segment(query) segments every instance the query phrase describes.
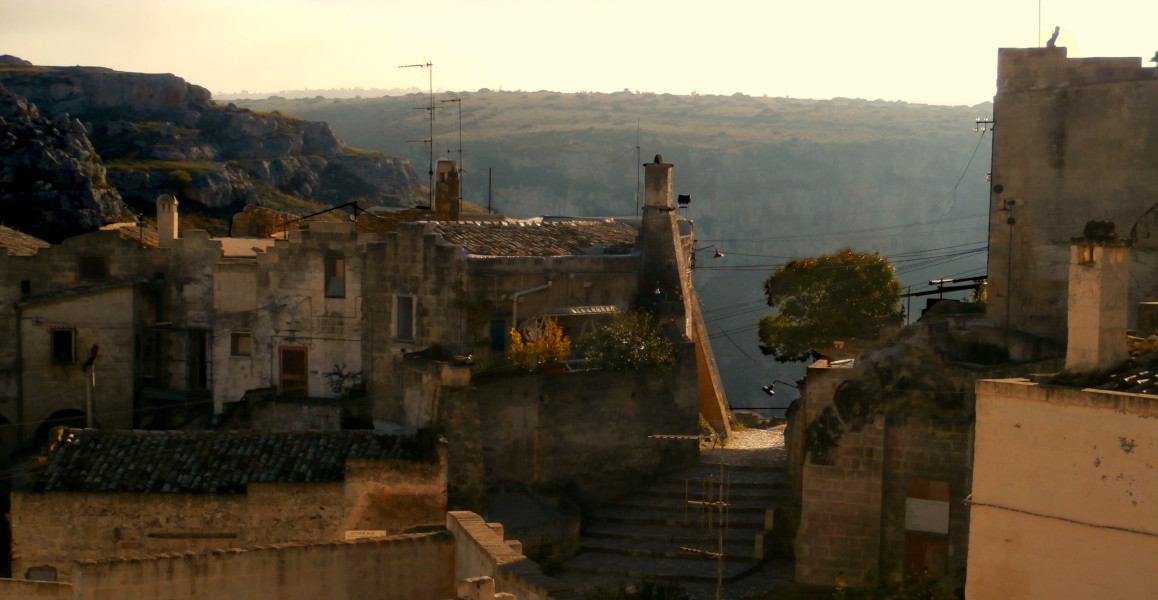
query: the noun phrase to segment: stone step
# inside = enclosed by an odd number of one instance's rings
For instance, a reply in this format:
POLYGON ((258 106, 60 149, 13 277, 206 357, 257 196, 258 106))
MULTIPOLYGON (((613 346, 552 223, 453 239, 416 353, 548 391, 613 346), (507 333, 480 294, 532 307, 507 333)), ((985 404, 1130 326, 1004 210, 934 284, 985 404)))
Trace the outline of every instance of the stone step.
POLYGON ((718 570, 722 568, 722 577, 724 581, 734 580, 755 569, 759 564, 755 562, 730 560, 726 559, 722 561, 687 558, 672 558, 638 557, 600 552, 584 552, 566 564, 566 569, 571 572, 598 575, 609 575, 639 579, 657 579, 679 581, 716 581, 718 570))
MULTIPOLYGON (((710 560, 714 560, 714 556, 719 550, 718 532, 699 539, 679 542, 620 537, 584 537, 581 546, 581 552, 598 552, 631 556, 642 556, 710 560)), ((724 542, 723 553, 730 560, 743 561, 754 561, 754 540, 742 541, 734 538, 724 542)))
MULTIPOLYGON (((709 516, 705 515, 702 521, 697 511, 689 511, 661 508, 613 506, 606 506, 595 510, 592 514, 595 521, 649 525, 694 526, 708 522, 709 516)), ((769 517, 766 510, 731 510, 726 513, 726 525, 733 528, 766 530, 770 528, 769 517)), ((713 513, 710 517, 712 523, 719 523, 721 518, 713 513)))
POLYGON ((718 466, 705 465, 701 463, 688 469, 663 475, 657 480, 667 482, 681 482, 685 481, 698 482, 715 482, 724 481, 734 487, 742 487, 772 485, 778 483, 789 485, 790 480, 783 469, 735 469, 725 468, 722 474, 718 466))
MULTIPOLYGON (((707 509, 702 503, 717 501, 718 497, 695 494, 656 494, 649 491, 632 494, 613 502, 610 506, 662 509, 697 513, 707 509)), ((726 505, 725 510, 730 512, 743 511, 761 511, 787 504, 792 504, 796 501, 789 492, 761 494, 738 494, 733 491, 723 500, 726 505)))
MULTIPOLYGON (((677 544, 715 543, 719 529, 695 525, 663 525, 627 524, 602 521, 591 524, 583 529, 583 539, 604 537, 677 544)), ((725 542, 729 544, 742 544, 751 546, 756 535, 763 534, 762 530, 738 528, 725 528, 725 542)))

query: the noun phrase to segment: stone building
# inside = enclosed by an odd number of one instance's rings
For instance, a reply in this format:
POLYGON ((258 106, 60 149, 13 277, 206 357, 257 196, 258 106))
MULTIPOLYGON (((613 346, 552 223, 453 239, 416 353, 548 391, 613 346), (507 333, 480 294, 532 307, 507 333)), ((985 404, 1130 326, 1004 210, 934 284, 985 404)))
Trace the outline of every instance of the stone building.
MULTIPOLYGON (((1091 220, 1114 222, 1122 233, 1137 239, 1136 256, 1130 277, 1139 283, 1131 291, 1129 306, 1134 307, 1144 298, 1158 297, 1158 279, 1150 275, 1158 264, 1154 223, 1158 196, 1158 148, 1149 137, 1158 126, 1158 69, 1143 67, 1141 58, 1067 58, 1066 47, 999 50, 997 92, 994 102, 993 158, 990 208, 987 317, 996 327, 1065 342, 1069 241, 1091 220)), ((1136 323, 1135 308, 1130 308, 1129 323, 1136 323)))
POLYGON ((839 370, 824 362, 812 366, 789 425, 790 448, 801 494, 801 521, 796 544, 796 581, 831 586, 838 576, 856 583, 868 572, 890 577, 907 569, 939 576, 952 590, 965 587, 960 577, 977 549, 970 539, 971 512, 964 502, 978 489, 975 449, 980 452, 978 380, 1107 367, 1125 358, 1126 331, 1137 322, 1137 302, 1158 295, 1153 238, 1158 159, 1147 140, 1158 101, 1158 70, 1142 67, 1139 59, 1067 59, 1065 48, 1000 49, 990 204, 988 304, 984 307, 944 302, 912 326, 839 370))
POLYGON ((65 430, 27 491, 13 492, 11 509, 13 572, 18 578, 71 581, 74 561, 118 558, 174 552, 201 552, 223 547, 252 547, 270 544, 331 542, 346 539, 348 532, 374 531, 379 535, 443 523, 446 509, 446 446, 431 436, 412 438, 361 431, 323 432, 166 432, 65 430))
POLYGON ((1034 598, 1145 597, 1154 593, 1158 578, 1150 567, 1158 551, 1158 510, 1154 505, 1158 484, 1154 472, 1158 451, 1153 444, 1154 419, 1158 417, 1158 366, 1153 352, 1140 354, 1127 362, 1126 319, 1131 250, 1121 239, 1082 237, 1072 243, 1069 291, 1069 344, 1065 370, 1060 376, 978 381, 972 493, 969 499, 970 524, 967 595, 979 598, 1034 598))

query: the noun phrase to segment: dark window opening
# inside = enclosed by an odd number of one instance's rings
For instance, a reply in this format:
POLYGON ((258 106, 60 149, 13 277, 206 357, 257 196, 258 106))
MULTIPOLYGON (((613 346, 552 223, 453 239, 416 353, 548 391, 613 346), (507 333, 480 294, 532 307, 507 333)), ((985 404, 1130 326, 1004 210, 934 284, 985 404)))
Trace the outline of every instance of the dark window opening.
POLYGON ((489 327, 490 351, 496 354, 501 354, 505 352, 507 348, 507 329, 505 320, 492 320, 489 327))
POLYGON ((83 281, 103 281, 109 279, 109 272, 106 258, 102 256, 79 256, 78 273, 79 279, 83 281))
POLYGON ((345 298, 345 262, 343 257, 336 255, 327 255, 325 259, 325 297, 330 298, 345 298))
POLYGON ((395 296, 395 336, 397 340, 412 341, 414 338, 414 298, 411 296, 395 296))
POLYGON ((252 355, 252 337, 250 332, 233 332, 231 335, 231 356, 247 357, 252 355))
POLYGON ((279 386, 281 395, 286 396, 304 397, 308 395, 308 370, 307 349, 303 347, 296 347, 284 346, 279 348, 280 366, 279 386))
POLYGON ((20 292, 22 296, 27 296, 31 295, 32 291, 32 286, 30 280, 21 280, 20 285, 20 292))
POLYGON ((187 371, 189 389, 203 390, 209 388, 209 370, 207 332, 200 330, 190 330, 188 341, 187 371))
POLYGON ((63 365, 70 365, 75 364, 75 331, 71 329, 59 329, 51 331, 51 358, 52 364, 63 365))

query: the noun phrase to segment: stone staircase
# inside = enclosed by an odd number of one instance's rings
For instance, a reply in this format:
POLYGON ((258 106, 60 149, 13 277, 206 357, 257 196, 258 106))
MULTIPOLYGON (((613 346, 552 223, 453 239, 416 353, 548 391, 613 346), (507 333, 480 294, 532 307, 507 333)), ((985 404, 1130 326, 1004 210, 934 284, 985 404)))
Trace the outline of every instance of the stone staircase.
POLYGON ((584 518, 580 554, 563 565, 561 578, 580 588, 637 582, 642 579, 684 582, 715 582, 719 575, 725 583, 741 578, 757 568, 768 557, 779 554, 782 545, 772 524, 785 520, 776 516, 776 510, 792 511, 794 502, 789 481, 780 461, 762 464, 722 464, 706 453, 700 463, 683 471, 668 475, 615 502, 595 510, 590 519, 584 518), (715 560, 722 543, 723 561, 715 560))

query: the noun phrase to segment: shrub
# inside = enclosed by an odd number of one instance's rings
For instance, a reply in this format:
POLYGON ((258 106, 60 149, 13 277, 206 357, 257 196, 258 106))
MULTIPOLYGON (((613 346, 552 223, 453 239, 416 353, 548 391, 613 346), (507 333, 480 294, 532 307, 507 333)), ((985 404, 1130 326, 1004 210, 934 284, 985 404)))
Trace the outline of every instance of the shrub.
POLYGON ((563 334, 562 329, 552 317, 543 317, 532 321, 528 327, 525 336, 513 328, 509 331, 511 340, 509 354, 517 365, 533 370, 540 364, 560 361, 566 359, 571 353, 571 342, 569 337, 563 334))
POLYGON ((648 366, 670 366, 676 363, 676 349, 673 343, 667 338, 651 313, 639 310, 616 316, 609 324, 602 326, 582 339, 580 345, 588 360, 596 367, 614 370, 630 370, 648 366))

